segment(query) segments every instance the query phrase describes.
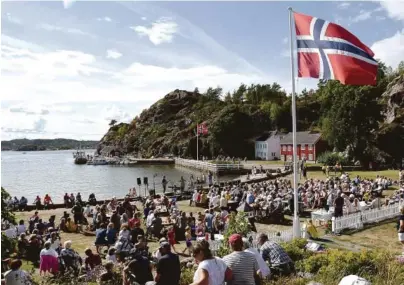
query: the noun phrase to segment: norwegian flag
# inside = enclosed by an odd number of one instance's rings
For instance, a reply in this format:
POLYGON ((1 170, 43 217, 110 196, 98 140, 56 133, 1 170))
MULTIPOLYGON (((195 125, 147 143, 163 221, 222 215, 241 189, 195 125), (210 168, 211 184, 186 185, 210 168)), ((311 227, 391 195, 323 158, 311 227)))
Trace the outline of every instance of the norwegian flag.
POLYGON ((206 135, 207 133, 208 135, 208 129, 206 123, 202 123, 198 125, 197 126, 197 134, 201 135, 200 134, 206 135))
POLYGON ((296 32, 298 63, 298 77, 306 77, 324 79, 332 79, 337 80, 346 85, 375 85, 378 67, 378 63, 374 58, 374 53, 355 36, 339 25, 314 17, 294 12, 294 17, 296 32))

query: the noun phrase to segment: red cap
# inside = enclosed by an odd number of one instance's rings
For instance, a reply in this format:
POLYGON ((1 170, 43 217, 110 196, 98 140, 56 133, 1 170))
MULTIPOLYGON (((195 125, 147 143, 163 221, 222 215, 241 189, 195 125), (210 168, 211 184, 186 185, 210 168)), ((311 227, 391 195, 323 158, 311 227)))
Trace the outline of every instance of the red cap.
POLYGON ((231 244, 242 243, 242 236, 239 234, 232 234, 229 238, 229 243, 231 244))

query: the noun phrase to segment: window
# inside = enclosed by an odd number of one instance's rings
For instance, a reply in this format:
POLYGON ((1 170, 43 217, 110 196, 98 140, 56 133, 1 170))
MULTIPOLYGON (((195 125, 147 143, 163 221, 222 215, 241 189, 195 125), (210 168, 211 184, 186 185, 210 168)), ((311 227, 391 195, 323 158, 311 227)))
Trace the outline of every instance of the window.
POLYGON ((313 154, 309 154, 309 160, 312 161, 313 161, 313 154))
POLYGON ((305 145, 303 145, 305 144, 301 145, 301 150, 305 150, 305 145))
POLYGON ((301 156, 302 159, 305 159, 306 158, 306 154, 304 153, 302 153, 301 156))
POLYGON ((309 145, 309 150, 313 150, 313 145, 309 145))
POLYGON ((291 151, 292 150, 292 146, 289 145, 288 147, 288 151, 291 151))
POLYGON ((275 157, 277 155, 275 154, 277 153, 273 152, 271 153, 272 157, 275 157))
POLYGON ((284 144, 282 147, 283 152, 284 151, 286 151, 286 146, 284 144))

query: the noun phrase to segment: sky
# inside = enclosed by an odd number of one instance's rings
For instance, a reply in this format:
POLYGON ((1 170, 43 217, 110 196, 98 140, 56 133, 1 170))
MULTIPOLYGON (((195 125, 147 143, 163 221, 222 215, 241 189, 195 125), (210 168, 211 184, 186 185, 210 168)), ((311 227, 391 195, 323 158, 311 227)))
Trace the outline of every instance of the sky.
MULTIPOLYGON (((376 58, 395 68, 404 57, 404 1, 372 2, 127 2, 85 2, 80 0, 72 2, 57 1, 51 2, 1 2, 1 140, 20 138, 66 138, 99 140, 108 129, 108 123, 112 119, 122 122, 128 122, 156 101, 175 89, 193 90, 197 86, 201 92, 208 87, 221 86, 225 91, 232 90, 242 84, 278 82, 286 91, 291 92, 288 6, 296 11, 337 23, 352 32, 374 51, 376 58)), ((297 79, 297 91, 317 86, 317 79, 297 79)))

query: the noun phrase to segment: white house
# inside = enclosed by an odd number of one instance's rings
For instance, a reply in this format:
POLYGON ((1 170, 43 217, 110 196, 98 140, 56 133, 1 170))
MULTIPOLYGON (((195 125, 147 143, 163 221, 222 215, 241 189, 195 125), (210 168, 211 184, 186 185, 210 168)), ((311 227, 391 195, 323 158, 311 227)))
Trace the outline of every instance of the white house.
POLYGON ((269 160, 280 159, 280 141, 283 137, 285 134, 282 133, 277 131, 272 131, 258 138, 255 142, 255 157, 258 159, 265 160, 269 160))

